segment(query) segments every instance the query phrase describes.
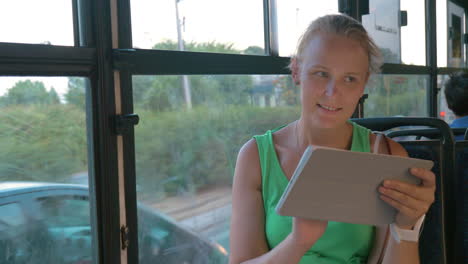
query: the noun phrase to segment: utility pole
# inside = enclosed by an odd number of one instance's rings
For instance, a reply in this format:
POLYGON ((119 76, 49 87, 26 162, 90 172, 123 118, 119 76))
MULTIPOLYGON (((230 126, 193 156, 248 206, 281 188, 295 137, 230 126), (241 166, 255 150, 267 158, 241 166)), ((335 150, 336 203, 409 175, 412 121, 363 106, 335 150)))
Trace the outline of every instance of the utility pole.
MULTIPOLYGON (((182 85, 184 90, 184 94, 186 105, 189 110, 192 108, 191 91, 189 80, 187 75, 182 75, 182 85)), ((184 51, 184 46, 182 36, 180 18, 179 20, 178 2, 181 0, 175 0, 176 16, 177 29, 178 43, 178 48, 180 51, 184 51)))

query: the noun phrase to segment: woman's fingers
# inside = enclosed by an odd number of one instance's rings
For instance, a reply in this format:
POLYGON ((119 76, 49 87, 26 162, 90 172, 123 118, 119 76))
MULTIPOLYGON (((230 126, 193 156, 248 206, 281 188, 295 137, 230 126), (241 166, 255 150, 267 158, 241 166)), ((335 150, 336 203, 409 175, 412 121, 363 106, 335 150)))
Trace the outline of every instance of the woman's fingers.
POLYGON ((406 212, 410 217, 415 216, 413 215, 419 216, 427 212, 432 202, 428 201, 420 200, 413 197, 404 193, 391 189, 383 187, 380 187, 379 190, 383 197, 391 199, 393 202, 389 204, 396 208, 404 213, 406 212), (403 211, 399 209, 404 209, 403 211))
POLYGON ((379 187, 379 192, 385 197, 390 198, 395 201, 413 210, 417 210, 417 209, 419 205, 418 200, 401 192, 397 191, 393 189, 383 187, 379 187))
POLYGON ((393 190, 411 197, 417 200, 424 201, 431 203, 434 201, 434 196, 435 188, 420 186, 399 181, 395 180, 385 180, 382 188, 385 190, 393 190))
POLYGON ((417 212, 413 209, 403 204, 384 195, 381 195, 380 198, 388 204, 396 209, 401 213, 408 217, 408 218, 415 219, 418 217, 417 212))
POLYGON ((395 180, 388 180, 384 181, 383 186, 379 187, 379 191, 381 194, 381 199, 391 206, 398 210, 397 220, 398 224, 407 225, 414 225, 419 218, 428 211, 434 200, 435 186, 435 175, 430 171, 426 169, 416 169, 414 168, 409 171, 415 176, 422 180, 422 185, 417 185, 395 180))
POLYGON ((426 187, 431 187, 435 189, 436 184, 435 180, 435 176, 433 172, 429 170, 421 168, 411 168, 410 171, 411 174, 421 179, 422 181, 422 185, 426 187))

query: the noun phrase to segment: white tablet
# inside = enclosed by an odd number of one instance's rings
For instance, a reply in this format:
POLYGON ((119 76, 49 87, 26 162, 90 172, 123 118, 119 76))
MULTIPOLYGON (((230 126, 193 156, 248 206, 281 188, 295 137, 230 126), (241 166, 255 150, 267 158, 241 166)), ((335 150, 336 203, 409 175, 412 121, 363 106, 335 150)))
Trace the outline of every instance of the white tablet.
POLYGON ((304 153, 293 175, 276 208, 278 215, 293 216, 311 219, 317 219, 358 224, 379 225, 386 225, 394 222, 397 210, 384 202, 379 196, 378 187, 387 179, 394 179, 420 185, 420 180, 409 173, 409 169, 413 167, 431 169, 433 165, 433 161, 388 155, 358 152, 337 149, 309 146, 304 153))

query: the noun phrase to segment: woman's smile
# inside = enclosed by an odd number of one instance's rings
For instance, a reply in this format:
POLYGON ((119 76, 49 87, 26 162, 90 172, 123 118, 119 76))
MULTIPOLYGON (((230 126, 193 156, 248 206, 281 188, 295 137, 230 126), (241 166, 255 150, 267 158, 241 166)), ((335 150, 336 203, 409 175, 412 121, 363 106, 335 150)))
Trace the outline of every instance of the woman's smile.
POLYGON ((323 104, 317 104, 318 107, 326 112, 334 113, 338 112, 343 109, 339 107, 335 107, 323 104))

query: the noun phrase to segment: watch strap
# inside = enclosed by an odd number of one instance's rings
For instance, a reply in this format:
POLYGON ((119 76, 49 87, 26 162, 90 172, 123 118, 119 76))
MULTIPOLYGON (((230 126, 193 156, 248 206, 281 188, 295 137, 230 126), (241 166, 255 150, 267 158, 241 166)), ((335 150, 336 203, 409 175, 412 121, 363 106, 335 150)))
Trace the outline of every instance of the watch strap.
POLYGON ((418 219, 418 220, 412 230, 402 229, 398 227, 395 223, 390 224, 390 232, 393 238, 399 243, 403 240, 404 241, 418 242, 420 234, 422 230, 422 226, 425 218, 425 214, 418 219))

